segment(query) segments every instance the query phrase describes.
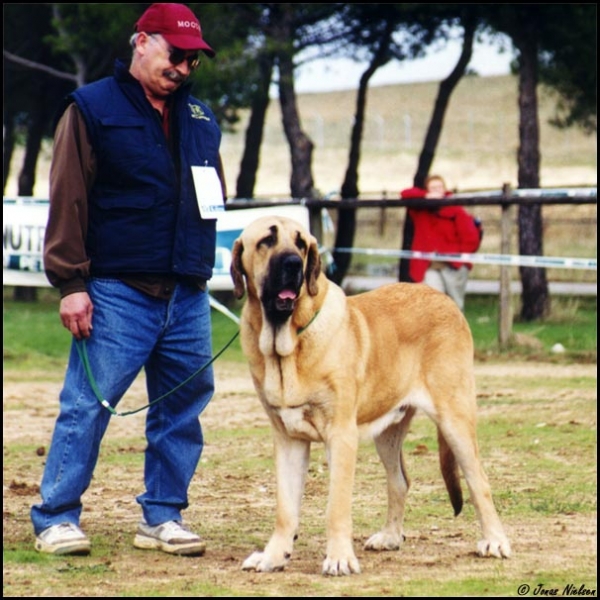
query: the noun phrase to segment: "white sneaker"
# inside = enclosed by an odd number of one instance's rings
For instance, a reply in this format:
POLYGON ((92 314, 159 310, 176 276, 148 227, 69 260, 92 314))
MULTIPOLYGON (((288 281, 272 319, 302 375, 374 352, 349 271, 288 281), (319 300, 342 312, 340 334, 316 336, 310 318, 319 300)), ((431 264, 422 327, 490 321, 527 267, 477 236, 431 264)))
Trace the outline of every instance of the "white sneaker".
POLYGON ((59 555, 71 554, 86 555, 90 553, 91 544, 89 540, 78 526, 69 522, 66 522, 50 527, 41 532, 36 538, 35 545, 35 549, 40 552, 59 555))
POLYGON ((200 537, 187 529, 180 521, 169 521, 156 526, 149 526, 144 520, 138 525, 138 529, 133 543, 135 547, 142 549, 158 549, 170 554, 185 555, 200 555, 204 554, 206 546, 200 537))

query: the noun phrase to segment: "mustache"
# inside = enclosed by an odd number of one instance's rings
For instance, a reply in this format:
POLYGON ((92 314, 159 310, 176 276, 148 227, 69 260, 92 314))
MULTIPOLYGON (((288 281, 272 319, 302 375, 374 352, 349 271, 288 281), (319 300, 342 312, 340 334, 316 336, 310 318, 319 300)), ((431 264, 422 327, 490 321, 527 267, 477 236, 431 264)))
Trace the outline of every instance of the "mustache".
POLYGON ((176 83, 181 83, 185 81, 186 77, 175 70, 173 69, 168 69, 163 72, 163 75, 172 81, 176 83))

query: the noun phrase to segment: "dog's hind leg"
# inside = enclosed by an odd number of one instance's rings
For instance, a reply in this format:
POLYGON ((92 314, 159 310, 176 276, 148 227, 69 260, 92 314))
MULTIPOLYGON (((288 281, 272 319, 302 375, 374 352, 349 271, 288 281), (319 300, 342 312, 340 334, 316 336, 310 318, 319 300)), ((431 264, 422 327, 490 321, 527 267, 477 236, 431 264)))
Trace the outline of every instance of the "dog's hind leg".
POLYGON ((262 552, 255 552, 246 559, 242 566, 242 570, 254 570, 260 572, 282 571, 291 559, 294 541, 299 523, 301 502, 308 468, 310 453, 310 442, 291 438, 284 433, 274 430, 277 490, 276 507, 276 522, 274 531, 268 543, 262 552))
POLYGON ((438 423, 439 433, 447 443, 463 473, 469 489, 471 498, 479 520, 484 538, 477 543, 477 551, 480 556, 493 556, 499 558, 508 558, 511 553, 510 545, 494 505, 490 486, 480 461, 474 421, 469 421, 465 419, 447 419, 441 418, 438 423))
POLYGON ((443 477, 454 511, 455 516, 459 515, 463 506, 463 499, 458 465, 455 456, 438 427, 438 443, 440 464, 443 477))
POLYGON ((386 523, 382 530, 372 535, 367 541, 364 546, 366 550, 398 550, 404 541, 403 524, 405 503, 410 483, 403 458, 402 445, 407 433, 411 421, 415 413, 416 409, 409 407, 406 411, 405 415, 401 422, 392 425, 375 437, 375 443, 378 454, 385 468, 387 480, 388 509, 386 523))

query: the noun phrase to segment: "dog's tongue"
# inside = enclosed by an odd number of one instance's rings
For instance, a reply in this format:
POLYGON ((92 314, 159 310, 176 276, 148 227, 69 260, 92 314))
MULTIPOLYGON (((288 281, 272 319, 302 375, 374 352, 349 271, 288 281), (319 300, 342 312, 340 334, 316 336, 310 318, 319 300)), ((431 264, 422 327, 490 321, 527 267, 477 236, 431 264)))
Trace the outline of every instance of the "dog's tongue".
POLYGON ((279 299, 284 300, 293 300, 296 298, 296 294, 294 291, 285 289, 280 292, 279 291, 278 297, 279 299))

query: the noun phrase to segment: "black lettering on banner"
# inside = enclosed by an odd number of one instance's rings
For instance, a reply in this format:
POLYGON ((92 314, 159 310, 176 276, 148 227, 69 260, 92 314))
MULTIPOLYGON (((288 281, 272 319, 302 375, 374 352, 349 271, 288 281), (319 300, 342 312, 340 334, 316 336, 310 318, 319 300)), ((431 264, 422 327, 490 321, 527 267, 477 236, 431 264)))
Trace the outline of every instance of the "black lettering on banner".
POLYGON ((43 244, 45 232, 45 226, 39 225, 19 225, 5 224, 3 230, 3 249, 5 252, 12 251, 17 251, 25 253, 36 253, 41 254, 43 250, 43 244))

